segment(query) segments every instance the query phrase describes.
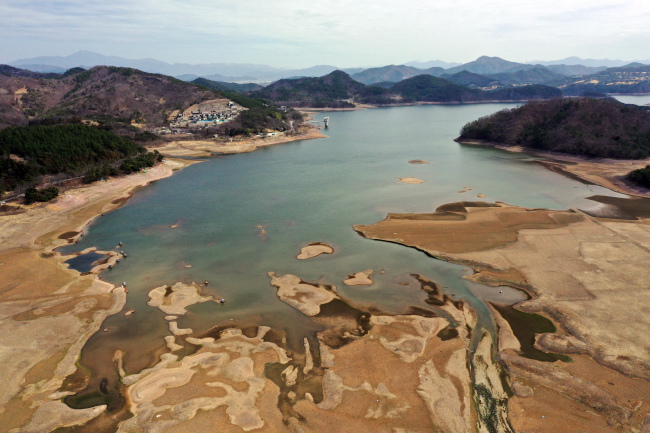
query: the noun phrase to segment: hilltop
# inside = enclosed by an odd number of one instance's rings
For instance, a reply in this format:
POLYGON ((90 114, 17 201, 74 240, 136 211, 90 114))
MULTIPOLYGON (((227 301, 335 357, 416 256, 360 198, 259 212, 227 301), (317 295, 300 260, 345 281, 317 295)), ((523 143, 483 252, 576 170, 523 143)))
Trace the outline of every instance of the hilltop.
MULTIPOLYGON (((0 77, 0 128, 10 126, 25 126, 31 123, 63 123, 81 118, 109 125, 120 133, 133 137, 138 131, 132 124, 149 129, 168 126, 172 117, 176 118, 185 110, 203 102, 221 100, 224 107, 232 100, 239 106, 217 119, 217 114, 210 115, 216 120, 204 123, 204 127, 196 129, 206 135, 213 134, 220 131, 232 136, 248 132, 257 132, 266 128, 285 130, 289 129, 287 115, 264 101, 241 96, 239 92, 206 80, 196 84, 184 82, 168 76, 143 72, 135 69, 109 66, 98 66, 90 69, 74 68, 62 74, 41 74, 9 67, 0 67, 0 71, 5 72, 0 77)), ((300 120, 300 116, 293 112, 292 120, 300 120)))
POLYGON ((314 78, 282 79, 258 91, 252 92, 251 96, 265 98, 278 104, 296 107, 320 107, 345 108, 354 106, 348 99, 359 94, 365 86, 354 80, 344 72, 338 70, 322 77, 314 78))
POLYGON ((63 74, 46 74, 30 75, 19 70, 10 75, 0 75, 0 127, 10 125, 27 125, 31 119, 80 117, 95 119, 110 118, 129 123, 134 122, 156 126, 160 126, 165 123, 170 112, 206 100, 221 96, 211 90, 195 86, 167 76, 142 72, 134 69, 116 67, 98 66, 88 70, 77 68, 63 74))
POLYGON ((623 104, 617 101, 608 99, 573 98, 531 102, 513 110, 504 110, 464 125, 457 140, 462 142, 476 140, 492 142, 508 146, 518 145, 532 149, 596 157, 635 159, 649 158, 650 154, 650 111, 644 107, 623 104))
POLYGON ((446 103, 459 103, 489 101, 524 101, 536 99, 544 99, 562 96, 561 92, 551 87, 535 85, 503 88, 487 91, 469 88, 438 77, 427 75, 420 75, 396 84, 390 88, 391 92, 398 95, 405 101, 439 102, 446 103))
MULTIPOLYGON (((446 79, 423 74, 406 79, 394 84, 383 82, 377 85, 367 86, 356 81, 345 72, 336 71, 323 77, 317 78, 283 79, 260 90, 250 93, 251 96, 261 97, 279 105, 294 107, 339 108, 353 108, 355 103, 379 105, 411 104, 420 102, 441 103, 457 103, 491 101, 523 101, 531 99, 541 99, 561 96, 561 91, 547 86, 529 86, 505 87, 489 91, 471 88, 458 84, 446 79)), ((469 73, 458 73, 463 76, 469 73)))
POLYGON ((465 71, 481 74, 490 74, 506 72, 515 72, 518 70, 526 67, 526 65, 520 63, 508 61, 497 57, 481 56, 475 60, 456 67, 450 68, 445 71, 448 74, 454 74, 458 72, 465 71))
POLYGON ((292 110, 282 111, 265 101, 249 97, 206 80, 197 84, 187 83, 165 75, 147 73, 130 68, 99 66, 90 69, 74 68, 62 74, 26 71, 8 66, 0 66, 0 191, 13 190, 15 196, 29 186, 38 184, 44 175, 53 176, 59 181, 81 176, 90 180, 131 171, 154 164, 158 156, 146 153, 142 145, 160 144, 165 140, 153 133, 184 133, 183 138, 248 135, 271 131, 299 131, 303 115, 292 110), (215 84, 216 90, 205 86, 215 84))
POLYGON ((559 83, 567 79, 564 75, 554 72, 548 68, 539 65, 533 67, 512 72, 497 73, 488 75, 491 79, 497 80, 504 84, 509 85, 543 84, 559 83))
POLYGON ((636 63, 621 67, 611 68, 573 80, 566 80, 560 87, 565 95, 574 96, 580 95, 586 92, 592 92, 612 94, 646 94, 650 93, 650 65, 644 65, 636 63))
POLYGON ((500 85, 504 84, 499 81, 488 76, 478 74, 464 70, 451 75, 445 74, 440 77, 448 80, 452 82, 463 86, 470 87, 486 88, 487 87, 502 86, 500 85))
POLYGON ((426 69, 418 69, 414 67, 402 65, 390 65, 388 66, 367 69, 361 72, 356 73, 351 76, 353 79, 362 83, 368 85, 384 82, 398 82, 418 75, 425 74, 436 76, 439 76, 446 71, 440 67, 433 67, 426 69))
POLYGON ((462 102, 475 101, 480 99, 481 91, 465 87, 451 82, 442 78, 435 77, 428 75, 420 75, 400 82, 389 88, 393 93, 397 93, 402 96, 405 100, 412 101, 439 102, 462 102))

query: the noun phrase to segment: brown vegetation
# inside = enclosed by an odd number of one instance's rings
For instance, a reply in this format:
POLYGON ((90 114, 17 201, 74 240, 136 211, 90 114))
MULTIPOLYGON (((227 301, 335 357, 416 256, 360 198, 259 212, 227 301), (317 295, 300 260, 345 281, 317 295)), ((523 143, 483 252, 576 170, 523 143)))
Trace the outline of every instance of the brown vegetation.
POLYGON ((556 99, 538 102, 532 102, 515 109, 507 109, 469 123, 462 128, 458 141, 481 140, 512 146, 518 145, 532 149, 596 157, 639 159, 650 157, 650 113, 647 109, 607 99, 575 98, 573 99, 556 99))
POLYGON ((143 123, 159 126, 163 125, 173 110, 189 106, 204 100, 215 98, 215 91, 188 83, 163 75, 147 73, 128 68, 98 66, 86 71, 80 70, 55 78, 37 78, 30 76, 0 75, 0 88, 7 92, 0 92, 0 127, 11 125, 27 125, 30 119, 46 117, 59 117, 109 118, 129 122, 143 123), (16 93, 21 89, 26 89, 21 93, 16 93))

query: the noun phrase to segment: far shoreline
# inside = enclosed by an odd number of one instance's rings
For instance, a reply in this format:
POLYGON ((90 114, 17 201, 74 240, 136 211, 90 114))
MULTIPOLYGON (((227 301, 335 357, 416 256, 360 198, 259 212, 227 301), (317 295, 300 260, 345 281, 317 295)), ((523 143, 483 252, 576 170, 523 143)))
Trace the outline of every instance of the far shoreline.
MULTIPOLYGON (((434 105, 449 106, 468 105, 491 104, 520 104, 530 102, 532 99, 522 99, 520 100, 493 100, 471 101, 419 101, 400 103, 378 105, 370 104, 357 104, 353 107, 338 108, 330 107, 294 107, 299 111, 306 113, 337 112, 356 111, 369 109, 401 107, 434 105)), ((650 93, 608 93, 607 97, 624 96, 650 96, 650 93)), ((574 96, 562 96, 562 98, 571 98, 574 96)), ((645 106, 650 106, 650 104, 645 104, 645 106)))
POLYGON ((594 184, 622 194, 638 197, 650 198, 650 190, 636 186, 625 180, 625 176, 631 171, 650 165, 650 158, 641 160, 622 160, 607 158, 590 158, 585 156, 573 155, 555 152, 545 152, 518 146, 507 146, 500 143, 477 140, 460 140, 458 138, 453 140, 463 145, 482 147, 489 147, 513 153, 524 153, 544 158, 538 162, 548 169, 566 175, 574 176, 586 182, 594 184))

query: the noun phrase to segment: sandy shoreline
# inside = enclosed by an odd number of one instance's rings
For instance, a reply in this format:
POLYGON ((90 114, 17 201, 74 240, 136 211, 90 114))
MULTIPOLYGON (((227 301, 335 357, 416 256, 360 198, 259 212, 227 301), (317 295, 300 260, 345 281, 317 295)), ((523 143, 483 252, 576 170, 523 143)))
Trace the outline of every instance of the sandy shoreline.
POLYGON ((173 141, 155 149, 162 154, 169 157, 185 158, 189 157, 200 158, 218 155, 233 154, 251 152, 260 148, 296 141, 320 138, 328 138, 317 127, 311 127, 304 134, 286 135, 279 133, 275 136, 261 138, 257 137, 242 139, 234 139, 233 141, 221 140, 199 140, 173 141))
POLYGON ((324 107, 320 108, 312 107, 299 107, 298 109, 302 112, 310 113, 333 112, 357 111, 370 109, 402 107, 433 105, 466 105, 489 104, 509 104, 526 103, 530 101, 529 99, 523 99, 521 100, 495 100, 451 102, 436 102, 420 101, 404 103, 397 103, 380 105, 362 104, 355 104, 355 107, 341 108, 334 108, 324 107))

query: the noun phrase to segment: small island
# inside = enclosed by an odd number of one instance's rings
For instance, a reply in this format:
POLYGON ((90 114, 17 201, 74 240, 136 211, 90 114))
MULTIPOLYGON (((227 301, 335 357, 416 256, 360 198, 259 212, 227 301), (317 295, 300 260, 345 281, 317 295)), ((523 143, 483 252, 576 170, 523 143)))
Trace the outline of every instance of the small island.
POLYGON ((411 177, 402 177, 398 178, 398 180, 403 183, 412 184, 421 184, 425 182, 423 180, 411 177))
POLYGON ((306 246, 302 248, 300 253, 296 257, 297 259, 302 260, 310 259, 318 256, 322 254, 331 254, 335 251, 333 248, 325 243, 321 242, 311 242, 306 246))

